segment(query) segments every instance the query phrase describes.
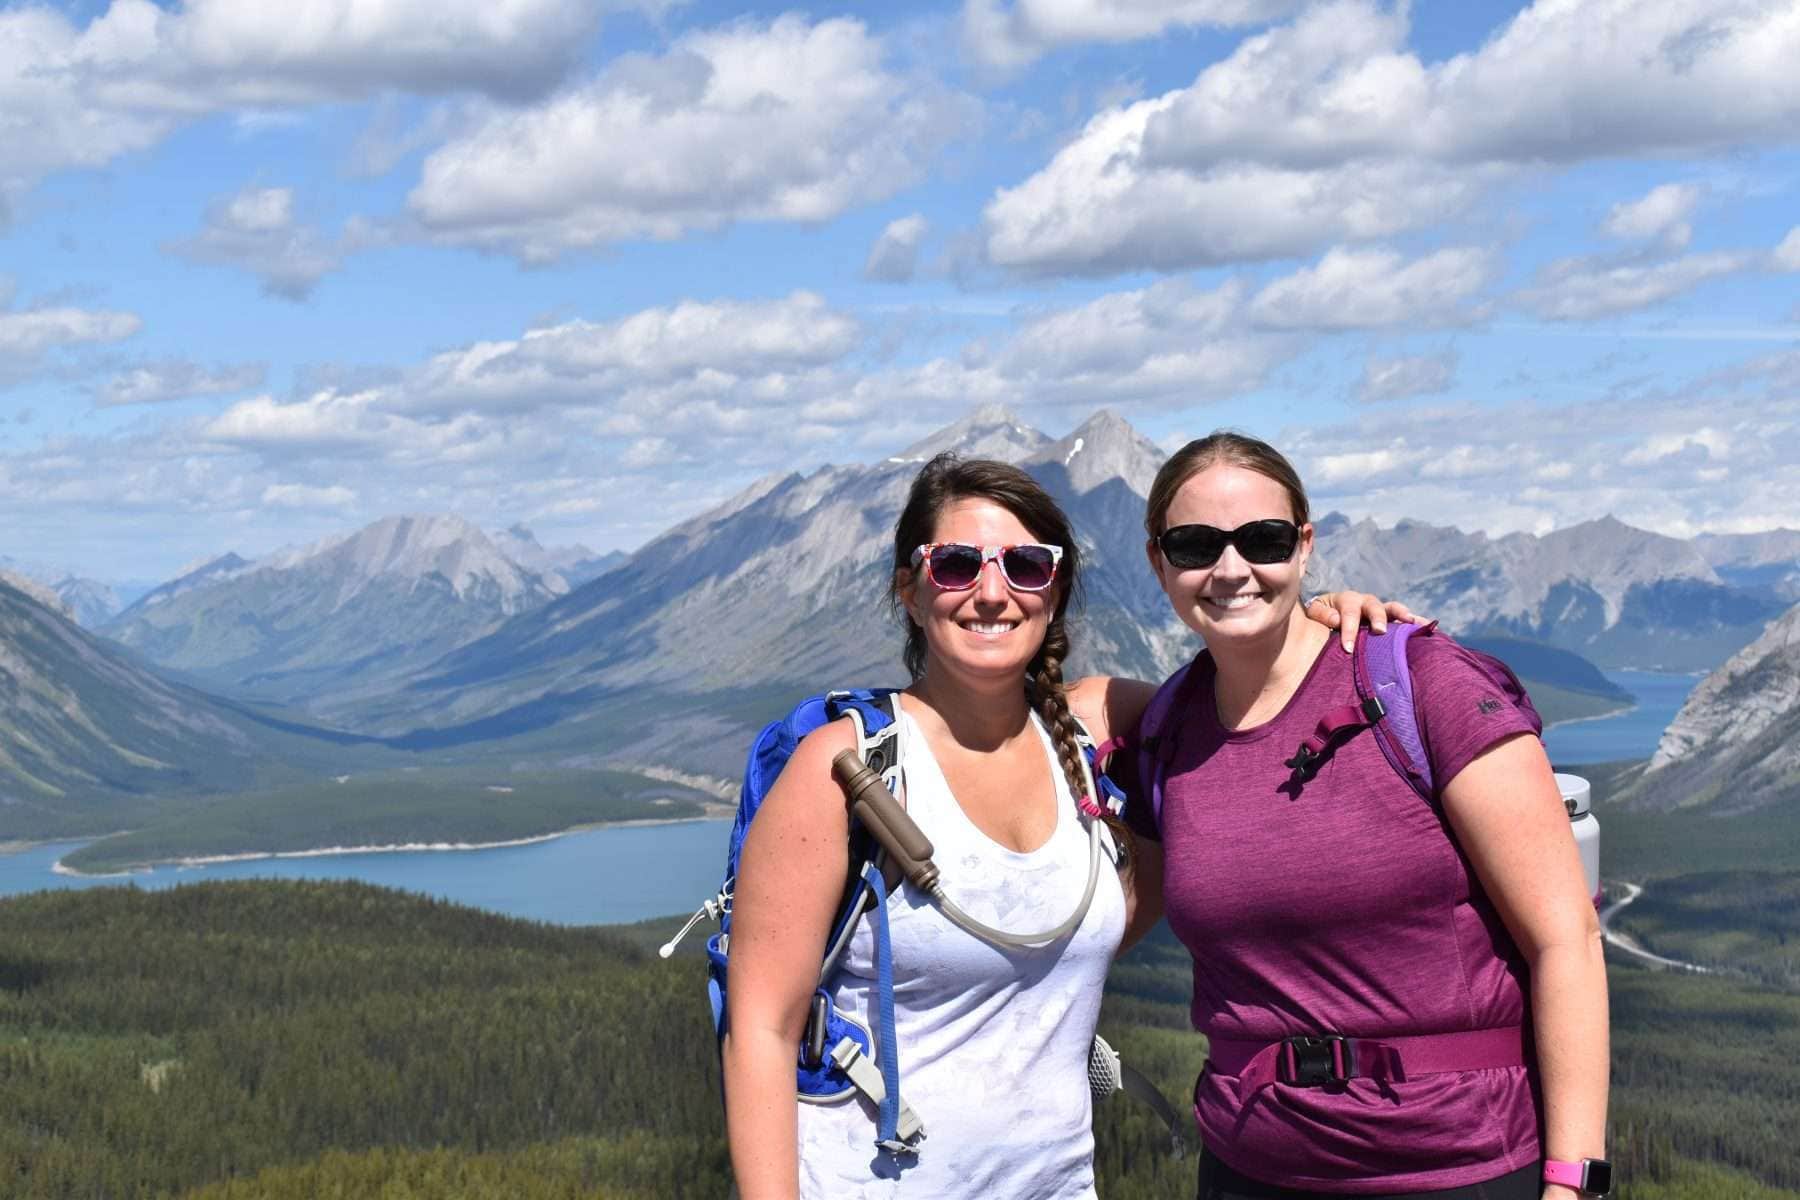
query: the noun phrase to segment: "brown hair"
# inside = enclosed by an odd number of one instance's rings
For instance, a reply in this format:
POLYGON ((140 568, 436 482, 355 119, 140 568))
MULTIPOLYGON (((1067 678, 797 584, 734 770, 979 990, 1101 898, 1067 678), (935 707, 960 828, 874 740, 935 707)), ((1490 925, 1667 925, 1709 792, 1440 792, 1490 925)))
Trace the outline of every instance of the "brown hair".
POLYGON ((1085 793, 1074 718, 1067 704, 1062 668, 1070 647, 1065 614, 1079 593, 1081 554, 1066 515, 1039 483, 1019 467, 989 459, 962 459, 948 451, 928 461, 916 476, 894 533, 892 605, 907 634, 902 658, 914 681, 924 674, 927 650, 924 632, 899 603, 902 578, 911 578, 913 550, 931 541, 942 510, 961 499, 987 499, 1012 513, 1039 542, 1061 547, 1056 603, 1042 644, 1026 668, 1027 694, 1051 734, 1063 773, 1074 797, 1085 793))
POLYGON ((1294 524, 1303 526, 1309 522, 1309 506, 1303 485, 1290 462, 1269 444, 1253 437, 1229 431, 1216 431, 1205 437, 1190 441, 1167 460, 1157 473, 1147 499, 1145 528, 1152 541, 1163 533, 1168 510, 1181 487, 1197 474, 1221 463, 1238 466, 1266 476, 1280 485, 1288 493, 1294 524))

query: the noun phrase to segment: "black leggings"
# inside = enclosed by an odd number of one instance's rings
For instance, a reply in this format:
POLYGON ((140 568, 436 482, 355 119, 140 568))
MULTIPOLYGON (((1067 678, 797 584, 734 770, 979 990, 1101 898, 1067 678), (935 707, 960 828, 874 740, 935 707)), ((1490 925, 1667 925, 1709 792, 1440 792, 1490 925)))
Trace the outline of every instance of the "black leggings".
MULTIPOLYGON (((1346 1200, 1345 1194, 1283 1187, 1261 1182, 1243 1175, 1204 1151, 1200 1158, 1197 1200, 1346 1200)), ((1356 1196, 1354 1200, 1538 1200, 1542 1193, 1542 1165, 1533 1164, 1487 1181, 1448 1189, 1420 1192, 1356 1196)))

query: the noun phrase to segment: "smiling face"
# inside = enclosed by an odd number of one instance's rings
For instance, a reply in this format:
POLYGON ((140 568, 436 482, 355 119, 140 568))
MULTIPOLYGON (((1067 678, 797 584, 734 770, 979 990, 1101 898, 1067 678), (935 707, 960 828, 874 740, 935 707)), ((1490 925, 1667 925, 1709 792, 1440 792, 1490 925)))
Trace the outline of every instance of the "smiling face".
MULTIPOLYGON (((1215 651, 1235 644, 1284 639, 1293 621, 1303 620, 1297 608, 1301 584, 1313 539, 1311 523, 1302 525, 1300 543, 1289 561, 1272 564, 1247 563, 1235 545, 1229 545, 1211 567, 1183 569, 1169 565, 1154 539, 1147 545, 1150 561, 1177 614, 1215 651)), ((1233 530, 1247 523, 1270 518, 1293 520, 1296 515, 1287 490, 1271 477, 1234 464, 1218 463, 1191 476, 1176 492, 1163 520, 1163 529, 1186 524, 1207 524, 1223 530, 1233 530)))
MULTIPOLYGON (((1018 681, 1041 646, 1061 593, 1061 579, 1041 593, 1010 589, 997 562, 988 561, 974 586, 960 591, 940 590, 930 583, 924 568, 904 572, 897 581, 901 603, 911 620, 924 631, 927 677, 959 676, 970 680, 999 678, 1018 681)), ((934 543, 958 542, 981 546, 1029 543, 1041 540, 1006 507, 985 498, 967 498, 949 502, 940 512, 930 539, 934 543)))

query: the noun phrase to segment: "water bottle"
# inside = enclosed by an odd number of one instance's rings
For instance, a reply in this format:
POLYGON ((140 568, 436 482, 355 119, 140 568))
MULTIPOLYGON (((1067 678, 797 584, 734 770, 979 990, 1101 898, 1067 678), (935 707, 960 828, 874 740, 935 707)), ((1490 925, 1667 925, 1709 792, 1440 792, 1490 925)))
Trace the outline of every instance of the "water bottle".
POLYGON ((1584 777, 1558 772, 1555 777, 1565 808, 1570 818, 1587 885, 1596 907, 1600 906, 1602 899, 1599 870, 1600 850, 1600 836, 1599 823, 1591 811, 1591 786, 1584 777))

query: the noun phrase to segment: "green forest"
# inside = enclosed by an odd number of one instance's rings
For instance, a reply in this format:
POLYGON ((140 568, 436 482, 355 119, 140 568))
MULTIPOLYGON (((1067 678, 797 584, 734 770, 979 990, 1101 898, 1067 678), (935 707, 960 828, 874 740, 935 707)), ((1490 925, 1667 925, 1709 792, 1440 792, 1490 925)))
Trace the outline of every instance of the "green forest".
MULTIPOLYGON (((670 925, 574 929, 521 921, 361 884, 267 881, 197 884, 148 894, 128 887, 34 894, 0 902, 0 1196, 128 1198, 722 1197, 727 1186, 714 1048, 697 953, 660 961, 650 948, 670 925)), ((1659 974, 1614 963, 1615 1061, 1612 1149, 1629 1199, 1800 1196, 1800 1158, 1790 1134, 1800 1123, 1800 996, 1750 979, 1659 974)), ((1161 933, 1130 954, 1115 973, 1104 1011, 1102 1032, 1175 1097, 1186 1092, 1205 1052, 1187 1026, 1188 967, 1182 949, 1161 933)), ((1109 1200, 1192 1195, 1192 1160, 1174 1161, 1147 1109, 1115 1098, 1096 1115, 1101 1192, 1109 1200)))

